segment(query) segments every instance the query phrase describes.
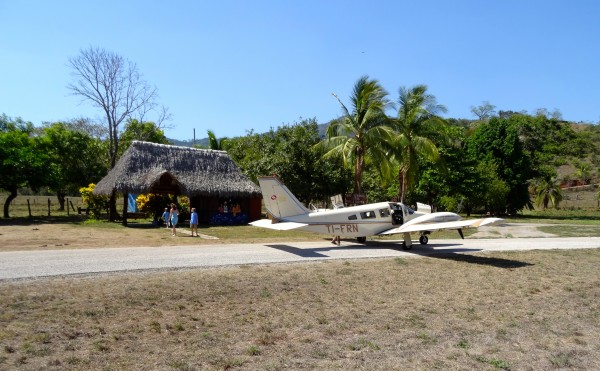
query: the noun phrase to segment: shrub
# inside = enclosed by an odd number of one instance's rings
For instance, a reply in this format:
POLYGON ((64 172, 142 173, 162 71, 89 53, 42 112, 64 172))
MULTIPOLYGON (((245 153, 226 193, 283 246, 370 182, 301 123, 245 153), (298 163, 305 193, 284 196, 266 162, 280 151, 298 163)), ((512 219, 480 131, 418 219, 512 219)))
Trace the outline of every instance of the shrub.
POLYGON ((95 188, 95 184, 91 182, 87 187, 83 187, 79 189, 83 203, 87 204, 88 208, 92 213, 95 218, 99 219, 102 212, 108 208, 109 204, 109 200, 108 196, 94 195, 93 192, 95 188))

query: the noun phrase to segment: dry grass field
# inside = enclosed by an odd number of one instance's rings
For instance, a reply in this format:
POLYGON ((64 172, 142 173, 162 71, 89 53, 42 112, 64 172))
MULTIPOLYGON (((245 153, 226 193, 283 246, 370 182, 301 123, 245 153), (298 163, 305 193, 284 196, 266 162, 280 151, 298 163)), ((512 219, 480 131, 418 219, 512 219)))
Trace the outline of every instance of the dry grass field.
POLYGON ((129 227, 124 227, 118 223, 96 222, 88 223, 75 220, 68 222, 44 222, 39 220, 27 221, 22 220, 18 223, 11 223, 0 221, 0 251, 66 249, 83 248, 159 246, 177 246, 228 243, 299 241, 305 241, 323 239, 321 236, 305 232, 277 233, 278 231, 267 230, 249 226, 221 227, 199 227, 198 231, 204 238, 191 237, 188 224, 177 229, 177 237, 172 237, 170 229, 154 227, 147 223, 130 223, 129 227))
POLYGON ((163 370, 236 369, 378 369, 382 370, 481 369, 547 370, 552 369, 600 369, 600 250, 542 251, 477 255, 455 255, 414 259, 387 259, 205 269, 171 272, 105 275, 85 278, 73 277, 0 283, 0 369, 111 370, 159 369, 163 370))
MULTIPOLYGON (((600 369, 600 249, 575 251, 543 251, 364 260, 293 264, 241 266, 227 268, 50 278, 36 280, 0 281, 0 369, 47 370, 106 370, 341 369, 418 370, 441 369, 521 370, 600 369)), ((270 231, 251 227, 203 227, 200 232, 220 239, 191 238, 182 227, 180 236, 173 238, 166 229, 152 228, 143 222, 126 228, 118 224, 87 221, 77 216, 0 219, 0 251, 14 250, 181 245, 273 241, 295 241, 324 238, 313 234, 270 231)), ((546 230, 571 235, 600 235, 600 222, 594 213, 549 214, 537 220, 535 215, 520 220, 529 222, 558 223, 546 230)), ((456 238, 456 232, 448 232, 448 237, 456 238)), ((431 238, 445 238, 442 233, 431 238)))

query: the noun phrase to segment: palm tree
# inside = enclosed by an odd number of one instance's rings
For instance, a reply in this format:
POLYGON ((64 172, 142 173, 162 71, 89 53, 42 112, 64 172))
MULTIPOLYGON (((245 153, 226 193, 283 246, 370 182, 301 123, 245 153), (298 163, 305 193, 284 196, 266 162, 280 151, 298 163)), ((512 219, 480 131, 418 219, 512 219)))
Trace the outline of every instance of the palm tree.
POLYGON ((399 91, 399 104, 398 115, 393 124, 398 133, 396 148, 396 155, 400 166, 398 176, 401 202, 403 202, 406 193, 415 185, 419 171, 419 164, 418 159, 422 158, 428 161, 437 161, 439 157, 439 152, 432 139, 437 136, 443 136, 444 131, 442 127, 447 123, 437 114, 447 112, 446 108, 438 103, 434 96, 426 93, 428 87, 424 85, 418 85, 408 89, 402 86, 399 91))
POLYGON ((324 156, 326 158, 340 155, 345 163, 354 167, 354 193, 362 193, 362 176, 366 164, 374 162, 378 163, 380 171, 385 171, 389 164, 385 143, 389 143, 393 137, 393 130, 389 125, 389 120, 384 111, 391 103, 386 97, 389 93, 375 80, 370 80, 367 76, 363 76, 355 83, 351 97, 351 110, 344 105, 336 94, 332 94, 342 106, 343 116, 329 125, 327 129, 327 138, 318 144, 328 149, 324 156))
POLYGON ((217 139, 215 134, 212 130, 208 130, 207 132, 209 141, 209 148, 215 150, 224 150, 225 143, 227 142, 227 138, 225 138, 217 139))
POLYGON ((560 186, 555 177, 548 176, 543 178, 538 178, 533 181, 530 189, 535 195, 535 202, 538 207, 542 206, 545 211, 550 203, 556 209, 562 200, 562 192, 560 186))

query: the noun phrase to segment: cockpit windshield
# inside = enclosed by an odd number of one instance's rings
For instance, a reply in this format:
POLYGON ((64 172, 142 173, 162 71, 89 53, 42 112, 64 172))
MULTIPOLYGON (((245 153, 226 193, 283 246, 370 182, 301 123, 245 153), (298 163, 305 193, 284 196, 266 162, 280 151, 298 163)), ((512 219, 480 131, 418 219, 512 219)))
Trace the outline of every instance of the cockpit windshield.
POLYGON ((400 203, 390 203, 390 206, 391 210, 396 211, 400 211, 404 209, 404 212, 410 215, 414 214, 415 212, 413 209, 400 203))

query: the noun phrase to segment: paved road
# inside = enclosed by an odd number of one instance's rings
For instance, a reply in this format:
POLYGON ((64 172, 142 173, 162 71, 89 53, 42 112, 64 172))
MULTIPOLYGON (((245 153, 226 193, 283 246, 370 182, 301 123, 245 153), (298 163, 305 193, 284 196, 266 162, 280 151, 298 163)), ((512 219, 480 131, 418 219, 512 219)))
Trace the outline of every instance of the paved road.
POLYGON ((152 247, 118 248, 1 252, 0 257, 0 280, 4 280, 82 274, 146 270, 228 266, 232 265, 301 262, 334 259, 353 259, 387 257, 410 257, 494 251, 554 249, 600 248, 600 237, 588 237, 584 238, 530 238, 443 240, 431 241, 428 246, 415 245, 411 251, 403 251, 397 242, 386 242, 370 241, 366 246, 344 241, 340 248, 325 241, 317 242, 227 245, 205 245, 194 247, 152 247))

